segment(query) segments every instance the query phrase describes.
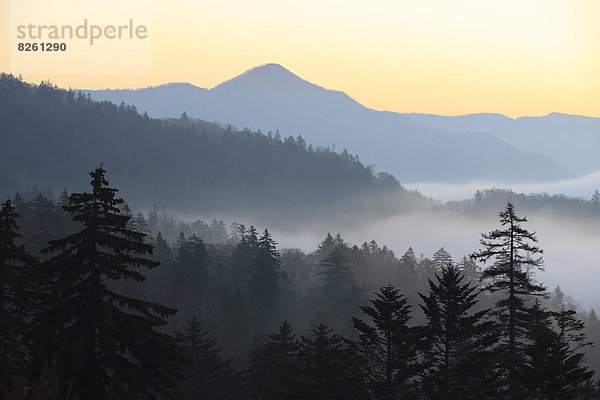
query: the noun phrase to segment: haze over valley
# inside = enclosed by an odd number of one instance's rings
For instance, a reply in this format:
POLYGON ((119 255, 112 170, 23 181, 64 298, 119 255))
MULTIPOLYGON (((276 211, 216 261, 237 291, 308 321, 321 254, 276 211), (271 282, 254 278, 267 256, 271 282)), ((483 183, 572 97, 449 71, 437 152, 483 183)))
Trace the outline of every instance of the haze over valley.
MULTIPOLYGON (((17 134, 8 138, 3 170, 19 169, 18 175, 0 180, 5 194, 30 190, 32 185, 74 189, 85 184, 82 174, 74 175, 72 165, 90 169, 100 161, 112 169, 113 179, 134 208, 145 212, 158 203, 182 221, 213 218, 271 227, 284 247, 314 248, 324 232, 341 232, 353 243, 374 239, 400 253, 410 246, 430 257, 442 245, 458 258, 477 250, 479 234, 494 224, 498 212, 510 200, 538 226, 542 240, 558 244, 562 235, 580 238, 575 246, 555 246, 547 254, 548 271, 540 276, 552 286, 561 283, 567 292, 576 292, 587 307, 600 301, 593 288, 575 282, 592 282, 596 268, 594 238, 598 238, 598 217, 588 200, 600 185, 598 172, 584 175, 598 166, 594 157, 575 157, 576 151, 589 152, 600 135, 593 136, 599 119, 556 115, 514 120, 496 115, 442 117, 420 114, 394 114, 366 109, 340 92, 329 91, 300 79, 279 65, 269 64, 249 71, 209 91, 184 84, 171 84, 150 89, 89 92, 92 100, 47 86, 30 87, 5 75, 3 80, 5 112, 2 122, 17 134), (546 148, 559 147, 561 128, 572 132, 561 158, 563 166, 550 159, 551 152, 542 154, 517 150, 519 132, 547 132, 546 148), (365 153, 384 161, 402 176, 432 180, 413 183, 366 167, 365 153), (56 141, 83 141, 97 145, 65 152, 56 141), (61 127, 53 135, 35 133, 44 121, 53 121, 49 126, 61 127), (474 193, 489 188, 496 188, 485 195, 483 206, 473 207, 474 193), (364 149, 356 157, 347 152, 339 156, 346 140, 349 148, 364 149), (116 140, 123 146, 120 154, 110 150, 110 144, 116 140), (262 133, 245 130, 235 132, 238 126, 260 129, 262 133), (78 115, 76 125, 68 121, 65 115, 78 115), (547 193, 543 196, 521 196, 517 193, 547 193), (580 261, 566 267, 569 256, 580 261), (24 159, 29 167, 16 167, 24 159), (591 146, 576 146, 584 140, 591 146), (11 122, 15 117, 27 124, 11 122), (101 126, 92 122, 104 118, 101 126), (132 163, 146 166, 132 169, 132 163), (193 117, 219 122, 213 124, 193 117), (528 131, 523 124, 534 126, 528 131)), ((534 141, 524 135, 523 146, 534 141)))

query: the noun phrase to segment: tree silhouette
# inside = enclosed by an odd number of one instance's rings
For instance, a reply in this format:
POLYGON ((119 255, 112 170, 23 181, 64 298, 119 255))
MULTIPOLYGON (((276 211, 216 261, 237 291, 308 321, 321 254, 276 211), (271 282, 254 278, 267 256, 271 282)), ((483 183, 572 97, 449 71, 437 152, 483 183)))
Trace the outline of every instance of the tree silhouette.
POLYGON ((266 229, 258 241, 257 247, 250 265, 251 274, 248 284, 250 306, 260 327, 264 327, 273 320, 277 316, 282 298, 282 292, 280 279, 281 269, 279 255, 276 249, 276 242, 272 240, 270 233, 266 229))
POLYGON ((221 356, 222 349, 218 347, 216 339, 209 337, 207 332, 202 329, 201 322, 194 316, 189 322, 183 333, 177 333, 177 339, 182 349, 182 353, 185 359, 183 367, 183 381, 180 385, 180 398, 192 400, 213 399, 227 398, 227 394, 231 391, 230 385, 235 376, 235 372, 231 364, 231 360, 223 360, 221 356))
POLYGON ((25 344, 24 337, 28 328, 26 320, 30 314, 35 301, 32 297, 30 281, 32 268, 36 265, 37 260, 26 252, 24 245, 18 245, 14 242, 22 236, 18 232, 17 220, 18 215, 8 199, 2 206, 0 213, 0 398, 5 398, 16 389, 17 381, 24 378, 28 361, 28 356, 25 344))
POLYGON ((176 311, 154 303, 127 297, 112 289, 119 280, 144 281, 140 268, 154 268, 160 264, 145 257, 152 252, 152 246, 144 242, 144 234, 127 229, 128 217, 120 214, 119 206, 124 200, 115 197, 117 190, 109 187, 104 168, 100 166, 90 173, 92 189, 91 193, 74 193, 69 196, 69 205, 63 207, 81 225, 81 230, 62 239, 50 242, 44 252, 54 254, 46 263, 48 296, 42 312, 37 318, 38 362, 54 360, 62 375, 60 398, 106 399, 115 396, 121 398, 157 398, 166 394, 174 384, 172 377, 173 364, 178 362, 179 355, 173 338, 154 329, 167 323, 161 318, 173 315, 176 311))
POLYGON ((298 346, 298 354, 294 363, 286 375, 286 385, 289 390, 289 395, 285 398, 299 400, 361 400, 367 398, 364 379, 361 368, 361 360, 357 357, 355 348, 341 336, 334 334, 325 325, 319 325, 312 333, 312 337, 301 337, 298 346))
POLYGON ((372 325, 357 318, 353 318, 354 327, 359 331, 359 340, 357 347, 364 360, 369 390, 376 399, 395 399, 415 393, 412 379, 419 369, 416 361, 417 337, 417 332, 415 328, 410 328, 408 324, 411 318, 410 307, 406 298, 390 285, 380 288, 379 292, 375 293, 375 299, 370 300, 371 305, 359 307, 371 319, 372 325))
POLYGON ((534 282, 532 275, 535 269, 541 269, 542 259, 539 255, 543 251, 536 245, 538 241, 535 232, 529 232, 522 225, 528 218, 517 216, 514 205, 509 202, 505 209, 499 213, 502 228, 483 234, 480 242, 483 248, 470 256, 484 262, 493 259, 493 264, 485 269, 482 273, 481 279, 488 284, 484 287, 491 292, 499 292, 503 296, 497 301, 495 310, 501 330, 502 340, 499 344, 502 357, 500 363, 506 377, 506 387, 508 398, 512 400, 518 398, 519 378, 517 370, 525 364, 524 342, 528 329, 528 301, 532 296, 539 295, 544 292, 545 288, 534 282))
POLYGON ((426 371, 424 375, 422 389, 430 399, 484 399, 492 387, 491 382, 490 346, 498 339, 494 332, 494 323, 487 318, 488 310, 474 311, 473 307, 477 304, 478 290, 468 282, 464 283, 465 277, 455 266, 450 264, 441 269, 441 276, 436 274, 436 282, 429 280, 430 291, 428 296, 421 294, 423 303, 421 307, 427 319, 427 324, 424 328, 424 339, 423 352, 426 371))
POLYGON ((280 327, 278 332, 267 336, 266 341, 253 350, 250 361, 249 374, 251 385, 253 392, 253 398, 266 399, 284 397, 287 392, 284 382, 284 377, 291 365, 297 354, 297 343, 291 327, 286 320, 280 327))
POLYGON ((585 344, 585 335, 580 334, 583 328, 583 324, 578 323, 571 313, 557 313, 547 312, 540 308, 538 302, 530 309, 530 343, 524 348, 529 359, 527 364, 522 368, 523 382, 529 393, 530 398, 555 400, 576 398, 581 393, 585 383, 591 379, 594 373, 584 365, 584 353, 577 351, 585 344), (558 326, 558 332, 553 329, 552 318, 553 316, 558 326))

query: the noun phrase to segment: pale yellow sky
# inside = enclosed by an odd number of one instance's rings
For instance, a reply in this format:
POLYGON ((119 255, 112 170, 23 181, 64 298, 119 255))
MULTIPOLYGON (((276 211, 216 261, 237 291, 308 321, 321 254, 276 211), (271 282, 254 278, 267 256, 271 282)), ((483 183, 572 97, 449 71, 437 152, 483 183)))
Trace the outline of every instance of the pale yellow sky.
MULTIPOLYGON (((138 74, 61 74, 57 73, 23 74, 25 80, 37 82, 48 79, 60 86, 82 88, 134 88, 176 81, 186 81, 198 86, 210 88, 254 66, 270 62, 279 63, 303 78, 326 88, 341 90, 369 108, 402 112, 419 112, 451 115, 481 112, 499 112, 510 116, 539 115, 555 112, 600 116, 600 0, 439 0, 404 1, 398 0, 307 0, 301 1, 263 0, 245 1, 201 0, 150 1, 151 72, 138 74)), ((0 0, 0 71, 10 71, 8 0, 0 0)), ((90 16, 100 15, 102 2, 90 2, 90 16)), ((107 51, 106 59, 135 56, 107 51)))

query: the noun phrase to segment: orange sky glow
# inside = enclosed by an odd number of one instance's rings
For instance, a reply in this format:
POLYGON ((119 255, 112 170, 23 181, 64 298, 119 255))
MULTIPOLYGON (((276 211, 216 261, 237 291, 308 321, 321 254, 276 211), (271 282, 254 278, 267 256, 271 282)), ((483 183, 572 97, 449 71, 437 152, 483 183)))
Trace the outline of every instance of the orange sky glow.
MULTIPOLYGON (((83 69, 77 73, 23 73, 24 80, 34 82, 49 79, 58 86, 89 89, 112 88, 135 88, 184 80, 198 86, 210 88, 255 66, 271 62, 278 63, 305 79, 324 87, 343 91, 364 105, 374 109, 452 115, 481 112, 497 112, 513 117, 560 112, 600 117, 600 0, 406 1, 311 0, 300 2, 274 0, 234 1, 149 0, 150 6, 151 69, 137 73, 88 73, 83 69)), ((0 0, 0 71, 10 72, 10 0, 0 0)), ((105 59, 109 61, 118 57, 137 57, 106 49, 105 59)), ((93 8, 101 3, 89 2, 90 16, 110 12, 93 8)), ((137 0, 127 0, 129 6, 137 0)))

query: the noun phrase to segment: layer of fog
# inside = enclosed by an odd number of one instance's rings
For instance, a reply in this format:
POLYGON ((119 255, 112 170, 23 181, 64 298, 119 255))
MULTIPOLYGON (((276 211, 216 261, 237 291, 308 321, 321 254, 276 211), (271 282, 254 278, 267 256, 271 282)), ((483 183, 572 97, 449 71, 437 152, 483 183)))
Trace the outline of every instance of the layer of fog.
POLYGON ((470 198, 478 190, 490 189, 494 188, 503 189, 510 189, 516 192, 529 194, 532 193, 558 193, 573 197, 578 197, 588 199, 591 197, 594 190, 600 189, 600 170, 582 177, 572 179, 553 182, 537 183, 521 183, 476 181, 464 184, 453 184, 441 182, 432 183, 430 182, 424 182, 402 183, 407 188, 413 190, 417 190, 426 196, 434 198, 443 201, 459 200, 470 198))
MULTIPOLYGON (((454 216, 441 216, 437 214, 421 213, 411 215, 399 216, 365 226, 361 229, 353 229, 345 232, 332 226, 326 228, 322 226, 312 231, 305 231, 301 233, 289 233, 272 230, 273 237, 280 243, 280 247, 290 247, 299 248, 305 251, 314 251, 328 230, 334 233, 340 232, 346 241, 360 246, 364 241, 376 240, 380 246, 387 245, 399 258, 411 245, 416 253, 430 258, 436 250, 443 247, 450 252, 455 261, 479 249, 481 233, 490 231, 499 227, 498 215, 491 215, 487 218, 478 220, 454 216)), ((531 231, 537 231, 540 246, 544 251, 545 271, 537 273, 537 280, 543 283, 551 290, 560 285, 563 290, 581 302, 583 309, 595 308, 600 310, 600 290, 598 290, 598 274, 600 270, 600 250, 598 234, 592 230, 568 220, 557 220, 539 215, 530 215, 525 227, 531 231)))

